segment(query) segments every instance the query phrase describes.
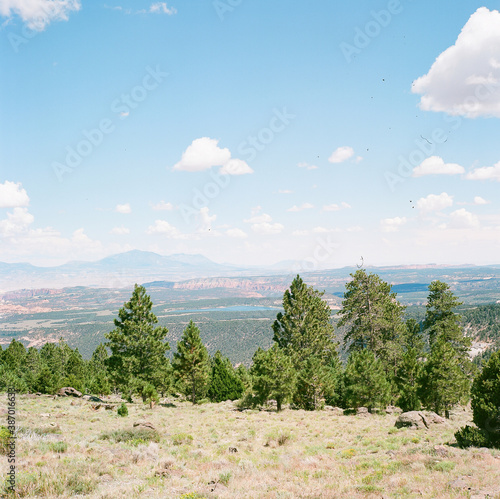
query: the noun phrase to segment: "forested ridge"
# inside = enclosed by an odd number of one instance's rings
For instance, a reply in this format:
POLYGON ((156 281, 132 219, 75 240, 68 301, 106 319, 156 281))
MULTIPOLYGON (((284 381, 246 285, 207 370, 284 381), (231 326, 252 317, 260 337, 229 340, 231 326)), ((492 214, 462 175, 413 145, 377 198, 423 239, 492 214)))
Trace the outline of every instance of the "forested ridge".
POLYGON ((341 310, 334 317, 323 293, 308 285, 297 275, 283 295, 283 310, 278 312, 272 326, 272 344, 266 349, 258 348, 253 354, 251 367, 234 366, 224 353, 209 354, 199 325, 191 319, 178 341, 172 358, 168 327, 159 324, 151 299, 144 287, 136 285, 130 300, 123 305, 114 321, 115 328, 105 335, 107 341, 96 348, 90 360, 85 360, 77 349, 70 348, 64 340, 26 349, 21 342, 14 340, 0 354, 0 390, 14 388, 19 392, 56 393, 61 387, 70 386, 82 392, 97 395, 120 393, 123 399, 131 402, 137 395, 146 403, 156 403, 160 395, 183 394, 195 404, 205 400, 218 401, 239 399, 240 408, 264 406, 274 399, 279 411, 287 403, 292 408, 316 410, 327 404, 350 408, 367 407, 370 411, 391 404, 397 405, 405 411, 426 408, 447 416, 454 405, 468 402, 472 382, 480 371, 469 358, 471 339, 465 331, 474 331, 474 337, 486 338, 484 331, 490 331, 488 340, 498 333, 499 305, 489 305, 465 309, 446 283, 435 280, 429 285, 427 303, 423 318, 409 312, 398 300, 390 285, 377 275, 361 269, 353 273, 344 293, 341 310))

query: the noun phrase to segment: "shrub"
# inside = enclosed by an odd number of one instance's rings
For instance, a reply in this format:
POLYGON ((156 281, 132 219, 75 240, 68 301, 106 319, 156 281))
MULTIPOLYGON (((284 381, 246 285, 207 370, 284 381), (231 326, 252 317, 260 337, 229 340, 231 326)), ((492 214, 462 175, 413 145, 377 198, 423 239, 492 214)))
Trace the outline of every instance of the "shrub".
POLYGON ((0 426, 0 454, 7 454, 8 452, 8 447, 11 435, 11 432, 4 426, 0 426))
POLYGON ((471 447, 487 447, 489 443, 487 435, 484 431, 478 428, 466 425, 466 426, 461 428, 460 430, 455 433, 455 437, 460 448, 464 448, 471 447))
POLYGON ((125 403, 123 401, 120 406, 119 406, 117 410, 117 414, 122 417, 124 417, 128 416, 128 409, 125 403))
POLYGON ((131 442, 135 444, 144 443, 150 441, 159 442, 160 438, 159 434, 154 430, 147 429, 141 428, 134 428, 127 430, 115 430, 110 432, 106 432, 102 434, 99 438, 102 440, 111 440, 115 442, 131 442))

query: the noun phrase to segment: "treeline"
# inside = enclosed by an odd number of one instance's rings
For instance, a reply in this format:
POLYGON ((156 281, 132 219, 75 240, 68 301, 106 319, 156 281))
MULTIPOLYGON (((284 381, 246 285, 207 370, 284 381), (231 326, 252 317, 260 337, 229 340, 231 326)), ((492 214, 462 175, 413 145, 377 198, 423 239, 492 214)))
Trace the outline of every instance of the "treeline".
POLYGON ((19 392, 55 393, 60 387, 71 386, 79 391, 100 395, 119 392, 126 401, 137 395, 145 402, 154 402, 162 395, 182 393, 194 403, 204 400, 218 401, 239 399, 239 407, 256 407, 275 401, 278 411, 287 403, 296 408, 315 410, 327 404, 349 408, 366 407, 370 410, 390 404, 399 405, 404 411, 428 408, 447 416, 453 405, 467 402, 476 368, 469 358, 470 339, 465 336, 460 317, 454 310, 461 304, 445 282, 435 281, 430 284, 425 317, 421 322, 405 318, 405 307, 399 303, 389 284, 360 268, 346 286, 338 327, 344 330, 343 347, 349 354, 345 365, 339 359, 339 346, 331 319, 331 311, 321 292, 305 284, 298 275, 283 296, 283 312, 278 313, 273 325, 273 344, 268 350, 256 350, 250 370, 241 365, 236 368, 219 352, 210 358, 195 322, 191 321, 184 330, 171 363, 166 355, 170 347, 167 341, 168 329, 158 325, 158 320, 152 311, 152 301, 142 286, 136 286, 130 299, 119 311, 114 330, 105 335, 107 342, 99 345, 88 362, 61 340, 58 344, 48 343, 40 349, 26 348, 16 340, 0 353, 0 391, 12 386, 19 392))

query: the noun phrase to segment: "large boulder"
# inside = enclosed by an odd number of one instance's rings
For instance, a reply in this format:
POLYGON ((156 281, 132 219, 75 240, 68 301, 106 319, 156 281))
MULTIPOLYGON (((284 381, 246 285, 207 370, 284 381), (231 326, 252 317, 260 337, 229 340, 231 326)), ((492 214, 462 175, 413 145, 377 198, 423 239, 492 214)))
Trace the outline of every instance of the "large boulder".
POLYGON ((445 422, 444 418, 440 417, 436 413, 432 412, 413 411, 409 411, 401 414, 396 420, 395 425, 398 428, 407 427, 420 429, 421 428, 429 428, 431 424, 441 424, 445 422))
POLYGON ((395 425, 398 428, 406 427, 420 429, 424 428, 428 428, 428 424, 423 413, 419 411, 410 411, 400 414, 396 420, 395 425))
POLYGON ((71 387, 62 387, 57 393, 58 396, 65 396, 82 397, 82 393, 71 387))

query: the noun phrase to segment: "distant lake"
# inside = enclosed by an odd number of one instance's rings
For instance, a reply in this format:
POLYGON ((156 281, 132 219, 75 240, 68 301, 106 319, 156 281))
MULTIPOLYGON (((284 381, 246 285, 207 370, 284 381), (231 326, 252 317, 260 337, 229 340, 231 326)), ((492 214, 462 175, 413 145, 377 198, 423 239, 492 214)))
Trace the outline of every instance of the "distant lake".
POLYGON ((168 313, 187 312, 217 312, 221 311, 226 312, 239 312, 256 311, 281 310, 281 308, 275 307, 253 306, 230 306, 226 307, 197 309, 169 310, 168 313))

